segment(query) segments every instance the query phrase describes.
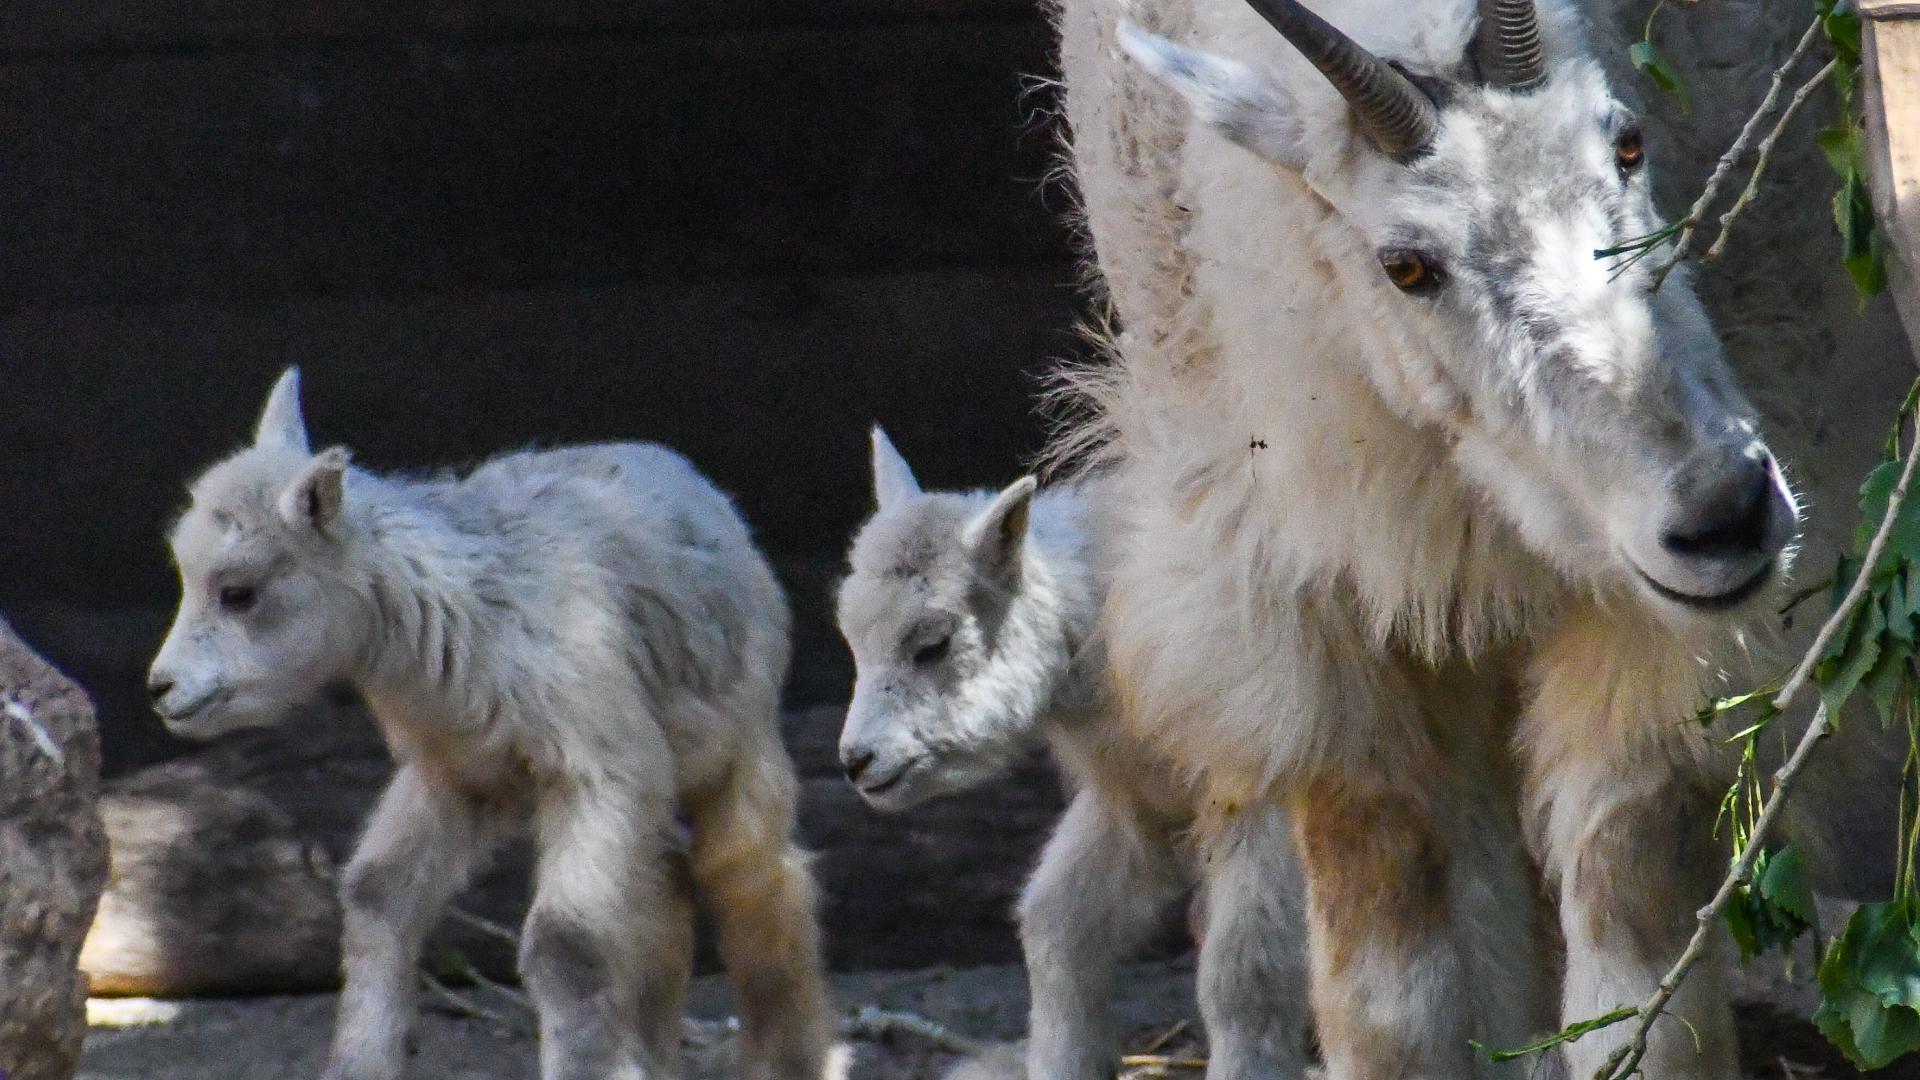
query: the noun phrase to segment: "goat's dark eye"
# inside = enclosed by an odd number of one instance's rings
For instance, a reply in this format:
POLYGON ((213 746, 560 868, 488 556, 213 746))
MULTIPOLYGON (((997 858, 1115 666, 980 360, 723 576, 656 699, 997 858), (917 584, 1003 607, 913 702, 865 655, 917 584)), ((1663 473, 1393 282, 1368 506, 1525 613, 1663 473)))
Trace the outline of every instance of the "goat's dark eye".
POLYGON ((947 656, 950 650, 951 637, 947 636, 917 649, 913 655, 913 662, 919 666, 928 666, 939 662, 947 656))
POLYGON ((1621 132, 1616 140, 1616 162, 1623 173, 1631 173, 1643 163, 1644 155, 1641 133, 1637 127, 1629 127, 1621 132))
POLYGON ((1421 293, 1433 291, 1443 282, 1444 275, 1437 261, 1425 253, 1414 249, 1386 249, 1379 254, 1380 264, 1391 282, 1404 291, 1411 293, 1421 293))
POLYGON ((256 602, 256 590, 250 586, 225 586, 219 592, 218 597, 221 608, 227 612, 239 614, 250 610, 256 602))

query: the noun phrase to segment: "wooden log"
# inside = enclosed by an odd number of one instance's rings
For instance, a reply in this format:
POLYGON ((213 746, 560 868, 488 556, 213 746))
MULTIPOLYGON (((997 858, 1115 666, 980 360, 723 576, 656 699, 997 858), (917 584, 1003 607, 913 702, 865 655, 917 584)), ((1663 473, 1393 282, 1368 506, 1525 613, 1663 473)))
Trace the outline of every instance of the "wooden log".
POLYGON ((1910 340, 1920 338, 1920 275, 1916 275, 1915 260, 1920 259, 1920 3, 1915 0, 1860 0, 1863 21, 1864 108, 1868 140, 1867 157, 1876 212, 1889 240, 1888 264, 1889 286, 1910 340))

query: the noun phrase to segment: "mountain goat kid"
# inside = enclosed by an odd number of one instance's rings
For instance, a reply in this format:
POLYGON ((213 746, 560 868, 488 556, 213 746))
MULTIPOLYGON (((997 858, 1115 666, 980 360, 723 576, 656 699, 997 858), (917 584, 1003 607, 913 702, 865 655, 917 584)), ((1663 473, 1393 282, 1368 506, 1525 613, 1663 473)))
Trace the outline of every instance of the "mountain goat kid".
POLYGON ((839 622, 857 661, 856 687, 839 747, 847 776, 870 805, 893 812, 992 780, 1044 737, 1077 790, 1022 897, 1021 924, 1032 998, 1027 1075, 1033 1080, 1106 1080, 1120 1063, 1110 1004, 1117 964, 1141 945, 1164 911, 1200 875, 1206 918, 1199 968, 1199 997, 1211 1047, 1209 1078, 1299 1076, 1305 1066, 1307 1019, 1302 889, 1285 818, 1276 810, 1248 814, 1234 831, 1214 827, 1219 809, 1196 805, 1192 785, 1124 733, 1109 714, 1104 656, 1094 637, 1106 586, 1098 551, 1097 510, 1083 487, 1036 493, 1033 478, 1023 478, 999 493, 923 493, 906 462, 879 428, 872 433, 876 513, 859 531, 839 599, 839 622))
POLYGON ((150 671, 152 698, 171 731, 196 738, 273 721, 328 680, 348 679, 363 693, 399 765, 343 878, 345 982, 327 1080, 394 1080, 402 1074, 418 951, 444 905, 515 822, 531 815, 540 860, 519 963, 540 1016, 541 1074, 549 1080, 632 1080, 678 1076, 682 993, 690 962, 692 889, 702 892, 718 923, 720 952, 738 987, 748 1075, 756 1080, 821 1077, 829 1050, 829 1010, 819 965, 814 891, 805 856, 791 843, 797 782, 777 731, 776 708, 788 658, 788 615, 777 583, 727 499, 671 451, 646 444, 610 444, 499 456, 464 476, 402 481, 351 468, 342 448, 311 453, 298 401, 297 370, 286 371, 269 396, 253 444, 200 476, 170 541, 184 586, 180 611, 150 671))

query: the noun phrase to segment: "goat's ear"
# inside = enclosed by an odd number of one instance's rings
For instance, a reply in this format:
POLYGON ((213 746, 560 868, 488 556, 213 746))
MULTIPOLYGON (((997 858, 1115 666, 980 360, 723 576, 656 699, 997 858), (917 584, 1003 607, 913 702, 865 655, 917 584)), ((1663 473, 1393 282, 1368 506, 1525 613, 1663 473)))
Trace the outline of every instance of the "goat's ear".
POLYGON ((978 561, 991 568, 1003 570, 1017 569, 1020 552, 1028 532, 1031 501, 1037 487, 1036 479, 1029 475, 1015 481, 997 495, 990 505, 963 527, 962 541, 978 561))
POLYGON ((1200 118, 1231 141, 1272 162, 1299 170, 1305 164, 1304 129, 1287 93, 1240 61, 1181 46, 1123 19, 1117 32, 1120 45, 1133 59, 1185 97, 1200 118))
POLYGON ((344 476, 351 456, 344 447, 333 447, 312 457, 282 492, 278 501, 278 509, 284 520, 295 529, 327 533, 339 517, 344 499, 344 476))
POLYGON ((871 431, 873 483, 877 506, 883 509, 921 493, 921 489, 908 463, 896 449, 882 428, 876 424, 871 431))
POLYGON ((269 395, 256 427, 254 446, 284 448, 306 453, 309 449, 308 437, 301 410, 299 368, 290 366, 277 380, 269 395))

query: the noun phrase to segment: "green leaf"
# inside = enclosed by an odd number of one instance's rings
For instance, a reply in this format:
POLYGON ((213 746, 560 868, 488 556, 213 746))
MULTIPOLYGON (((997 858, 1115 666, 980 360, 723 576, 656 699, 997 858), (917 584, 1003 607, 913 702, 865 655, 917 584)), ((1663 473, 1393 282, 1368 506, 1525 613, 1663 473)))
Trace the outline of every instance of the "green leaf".
POLYGON ((1531 1055, 1563 1043, 1572 1042, 1593 1031, 1602 1029, 1639 1016, 1639 1009, 1635 1006, 1622 1006, 1598 1017, 1573 1023, 1559 1031, 1524 1046, 1507 1050, 1491 1049, 1476 1040, 1469 1040, 1471 1046, 1477 1051, 1485 1054, 1490 1061, 1497 1063, 1531 1055))
POLYGON ((1752 960, 1763 951, 1751 906, 1747 901, 1747 890, 1741 888, 1729 901, 1723 909, 1723 917, 1736 944, 1743 964, 1752 960))
MULTIPOLYGON (((1886 515, 1892 491, 1904 466, 1901 461, 1886 461, 1869 473, 1861 487, 1860 510, 1861 517, 1854 534, 1852 566, 1843 566, 1848 588, 1858 572, 1858 567, 1886 515)), ((1890 573, 1901 561, 1920 562, 1920 498, 1910 497, 1904 500, 1879 565, 1875 569, 1876 575, 1890 573)))
POLYGON ((1851 170, 1864 169, 1859 129, 1852 124, 1843 122, 1823 129, 1817 133, 1816 140, 1831 168, 1843 178, 1851 170))
POLYGON ((1834 50, 1837 60, 1836 73, 1856 67, 1861 63, 1861 19, 1857 10, 1852 4, 1836 5, 1822 17, 1823 31, 1834 50))
POLYGON ((1912 581, 1912 569, 1910 565, 1901 569, 1887 587, 1884 603, 1888 636, 1910 643, 1916 640, 1913 619, 1915 601, 1920 598, 1914 590, 1917 583, 1912 581))
MULTIPOLYGON (((1747 706, 1765 701, 1778 694, 1780 687, 1775 683, 1751 691, 1724 698, 1714 699, 1697 714, 1698 721, 1704 726, 1709 725, 1720 716, 1747 706)), ((1755 717, 1755 724, 1763 726, 1777 714, 1768 701, 1755 717)))
POLYGON ((1862 905, 1829 948, 1820 966, 1818 979, 1823 1001, 1814 1019, 1818 1028, 1861 1069, 1876 1069, 1920 1048, 1920 1014, 1914 1007, 1920 1003, 1920 938, 1904 903, 1896 902, 1862 905))
POLYGON ((1862 299, 1875 295, 1885 289, 1884 244, 1875 225, 1870 194, 1861 168, 1850 168, 1844 173, 1842 186, 1835 194, 1832 206, 1835 223, 1843 242, 1843 261, 1862 299))
POLYGON ((1892 724, 1894 707, 1905 684, 1909 661, 1915 652, 1913 642, 1888 634, 1882 638, 1880 656, 1863 681, 1871 701, 1884 726, 1892 724))
POLYGON ((1805 878, 1802 860, 1797 850, 1790 845, 1770 854, 1765 870, 1756 870, 1755 885, 1761 896, 1776 907, 1792 915, 1806 925, 1811 926, 1817 918, 1813 893, 1805 878))
POLYGON ((1814 897, 1806 882, 1799 853, 1790 846, 1777 851, 1762 851, 1757 858, 1750 884, 1738 890, 1724 911, 1727 923, 1740 949, 1743 961, 1748 961, 1770 948, 1787 945, 1804 933, 1814 922, 1814 897))
POLYGON ((1650 40, 1642 40, 1629 48, 1629 57, 1635 67, 1647 75, 1661 91, 1676 97, 1682 109, 1689 109, 1691 102, 1689 91, 1677 71, 1650 40))
POLYGON ((1816 670, 1816 676, 1829 716, 1837 722, 1845 702, 1873 668, 1881 653, 1881 639, 1885 626, 1881 604, 1869 601, 1857 609, 1845 636, 1836 636, 1836 642, 1845 641, 1835 656, 1830 646, 1829 653, 1832 658, 1821 663, 1816 670))
POLYGON ((1843 263, 1854 286, 1858 297, 1863 302, 1884 292, 1887 286, 1884 242, 1876 229, 1864 252, 1849 253, 1843 256, 1843 263))

